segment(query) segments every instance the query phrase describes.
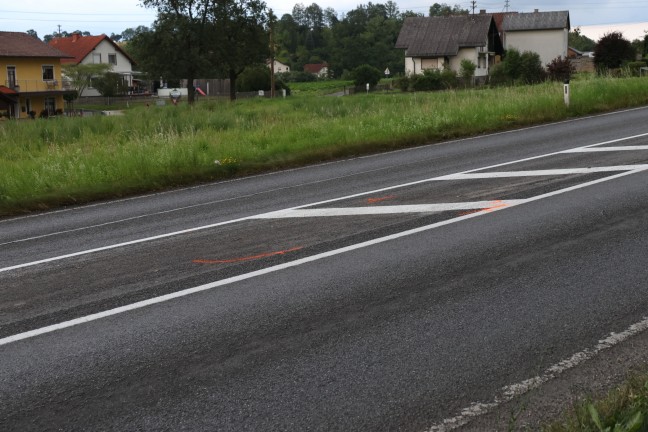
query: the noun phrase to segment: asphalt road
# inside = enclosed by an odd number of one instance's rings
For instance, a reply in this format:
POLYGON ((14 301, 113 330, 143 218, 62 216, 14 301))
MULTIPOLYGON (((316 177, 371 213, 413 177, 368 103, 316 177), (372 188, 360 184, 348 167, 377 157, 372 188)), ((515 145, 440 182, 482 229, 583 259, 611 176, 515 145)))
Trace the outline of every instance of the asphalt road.
POLYGON ((648 108, 600 116, 185 189, 0 221, 0 431, 80 430, 297 431, 442 430, 468 422, 479 423, 479 415, 547 381, 565 369, 582 367, 582 359, 596 357, 606 337, 609 345, 626 344, 648 327, 648 108))

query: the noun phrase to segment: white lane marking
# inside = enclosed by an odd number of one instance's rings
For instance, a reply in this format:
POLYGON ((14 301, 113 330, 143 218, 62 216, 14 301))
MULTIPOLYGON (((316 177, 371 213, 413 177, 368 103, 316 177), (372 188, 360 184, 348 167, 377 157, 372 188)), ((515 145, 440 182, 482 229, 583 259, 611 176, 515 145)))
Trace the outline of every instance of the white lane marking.
POLYGON ((348 216, 371 215, 397 214, 418 213, 430 213, 463 210, 488 210, 506 206, 522 204, 525 200, 499 200, 497 201, 484 201, 474 202, 452 203, 409 205, 382 206, 360 207, 325 208, 315 209, 291 209, 268 213, 254 217, 256 219, 292 218, 313 217, 348 216))
MULTIPOLYGON (((18 269, 89 254, 156 240, 175 236, 235 223, 252 219, 254 216, 246 217, 192 228, 134 240, 76 252, 1 268, 0 273, 18 269)), ((322 201, 289 208, 283 210, 291 210, 320 205, 368 195, 402 188, 436 181, 442 177, 436 177, 378 189, 322 201)), ((470 170, 452 175, 458 175, 472 173, 478 171, 496 168, 522 162, 526 162, 560 154, 564 151, 559 151, 551 153, 493 165, 470 170)), ((584 147, 599 146, 633 139, 645 136, 648 136, 648 133, 645 133, 589 145, 584 147)), ((254 215, 257 217, 261 215, 254 215)))
POLYGON ((602 351, 613 347, 626 340, 647 330, 648 326, 648 317, 644 317, 641 321, 631 325, 621 333, 612 332, 605 338, 601 340, 595 346, 576 353, 569 357, 549 367, 541 374, 523 381, 503 387, 497 393, 492 401, 485 403, 481 402, 473 403, 469 406, 461 410, 459 415, 445 419, 427 429, 428 432, 446 432, 468 424, 473 419, 479 416, 487 414, 503 404, 534 389, 538 388, 543 384, 555 378, 559 375, 593 358, 602 351))
POLYGON ((579 148, 567 150, 563 151, 563 153, 572 153, 595 152, 604 152, 627 151, 635 151, 648 150, 648 145, 638 145, 636 146, 629 146, 607 147, 599 147, 579 148))
POLYGON ((648 168, 647 164, 639 164, 637 165, 627 165, 619 166, 599 167, 558 169, 517 171, 495 172, 477 172, 452 174, 445 176, 437 177, 436 180, 460 180, 483 179, 496 178, 519 177, 544 176, 555 176, 577 174, 582 174, 639 170, 648 168))
MULTIPOLYGON (((303 258, 297 260, 214 282, 183 290, 116 308, 33 330, 10 336, 0 339, 0 346, 89 322, 182 297, 192 294, 286 269, 352 251, 357 250, 441 227, 484 215, 490 212, 476 212, 394 234, 303 258)), ((636 170, 621 173, 545 194, 524 200, 517 204, 504 207, 494 207, 490 213, 561 194, 644 171, 636 170)))

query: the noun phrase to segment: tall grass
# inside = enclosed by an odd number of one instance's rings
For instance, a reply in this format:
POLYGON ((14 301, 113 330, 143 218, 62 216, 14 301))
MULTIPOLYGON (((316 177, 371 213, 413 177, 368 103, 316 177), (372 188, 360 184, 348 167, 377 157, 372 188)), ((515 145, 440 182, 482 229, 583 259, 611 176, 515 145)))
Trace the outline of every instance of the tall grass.
POLYGON ((536 86, 425 93, 372 94, 338 98, 309 96, 270 100, 261 98, 234 102, 208 101, 191 106, 141 107, 131 108, 123 117, 103 116, 27 121, 6 121, 0 124, 0 214, 5 214, 150 190, 280 168, 338 157, 403 147, 455 137, 466 136, 648 103, 648 81, 644 79, 597 79, 576 80, 572 87, 572 105, 568 108, 563 104, 562 84, 548 83, 536 86))

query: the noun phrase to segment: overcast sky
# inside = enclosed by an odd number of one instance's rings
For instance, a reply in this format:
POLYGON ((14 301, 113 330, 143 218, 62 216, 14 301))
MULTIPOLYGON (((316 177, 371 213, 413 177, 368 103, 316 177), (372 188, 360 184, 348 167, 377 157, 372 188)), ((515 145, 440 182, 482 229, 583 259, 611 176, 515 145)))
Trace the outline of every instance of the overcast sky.
MULTIPOLYGON (((13 1, 3 0, 0 4, 0 31, 26 31, 33 28, 40 37, 58 31, 58 25, 63 30, 70 32, 76 30, 89 31, 92 35, 120 33, 125 29, 141 25, 150 26, 155 18, 155 10, 142 8, 139 0, 87 0, 83 1, 57 0, 27 0, 13 1)), ((572 28, 579 26, 583 28, 583 33, 595 39, 602 33, 612 30, 622 30, 627 39, 643 38, 644 30, 648 30, 648 7, 646 0, 618 0, 614 1, 592 0, 509 0, 509 11, 532 12, 535 8, 544 11, 569 10, 572 28), (642 23, 634 26, 629 26, 630 23, 642 23)), ((402 0, 396 2, 401 12, 408 10, 427 14, 430 5, 436 2, 440 3, 457 4, 470 10, 471 1, 442 1, 402 0)), ((323 9, 331 7, 340 15, 354 9, 360 4, 366 4, 370 1, 350 0, 322 0, 315 2, 323 9)), ((267 6, 273 9, 277 17, 290 12, 296 3, 310 5, 314 1, 274 0, 266 0, 267 6)), ((505 0, 476 1, 476 10, 485 9, 489 12, 505 12, 505 0)), ((373 0, 374 4, 387 1, 373 0)))

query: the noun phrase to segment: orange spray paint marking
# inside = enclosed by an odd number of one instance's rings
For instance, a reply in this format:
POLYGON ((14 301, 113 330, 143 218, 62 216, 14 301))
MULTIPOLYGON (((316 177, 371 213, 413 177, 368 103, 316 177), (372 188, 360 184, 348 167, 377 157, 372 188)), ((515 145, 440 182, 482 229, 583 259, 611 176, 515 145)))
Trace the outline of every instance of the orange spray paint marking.
POLYGON ((380 202, 396 198, 396 196, 395 195, 391 195, 389 196, 378 198, 369 198, 367 199, 367 203, 371 204, 380 202))
POLYGON ((229 263, 233 263, 247 261, 269 257, 271 256, 282 255, 302 249, 304 247, 296 247, 290 249, 260 254, 252 256, 243 257, 230 259, 218 260, 209 260, 201 259, 193 260, 192 263, 203 264, 212 264, 229 263))
POLYGON ((485 208, 468 211, 459 213, 459 216, 463 216, 481 212, 490 212, 499 209, 503 208, 508 207, 508 204, 504 203, 500 200, 497 200, 492 202, 493 206, 485 208))

